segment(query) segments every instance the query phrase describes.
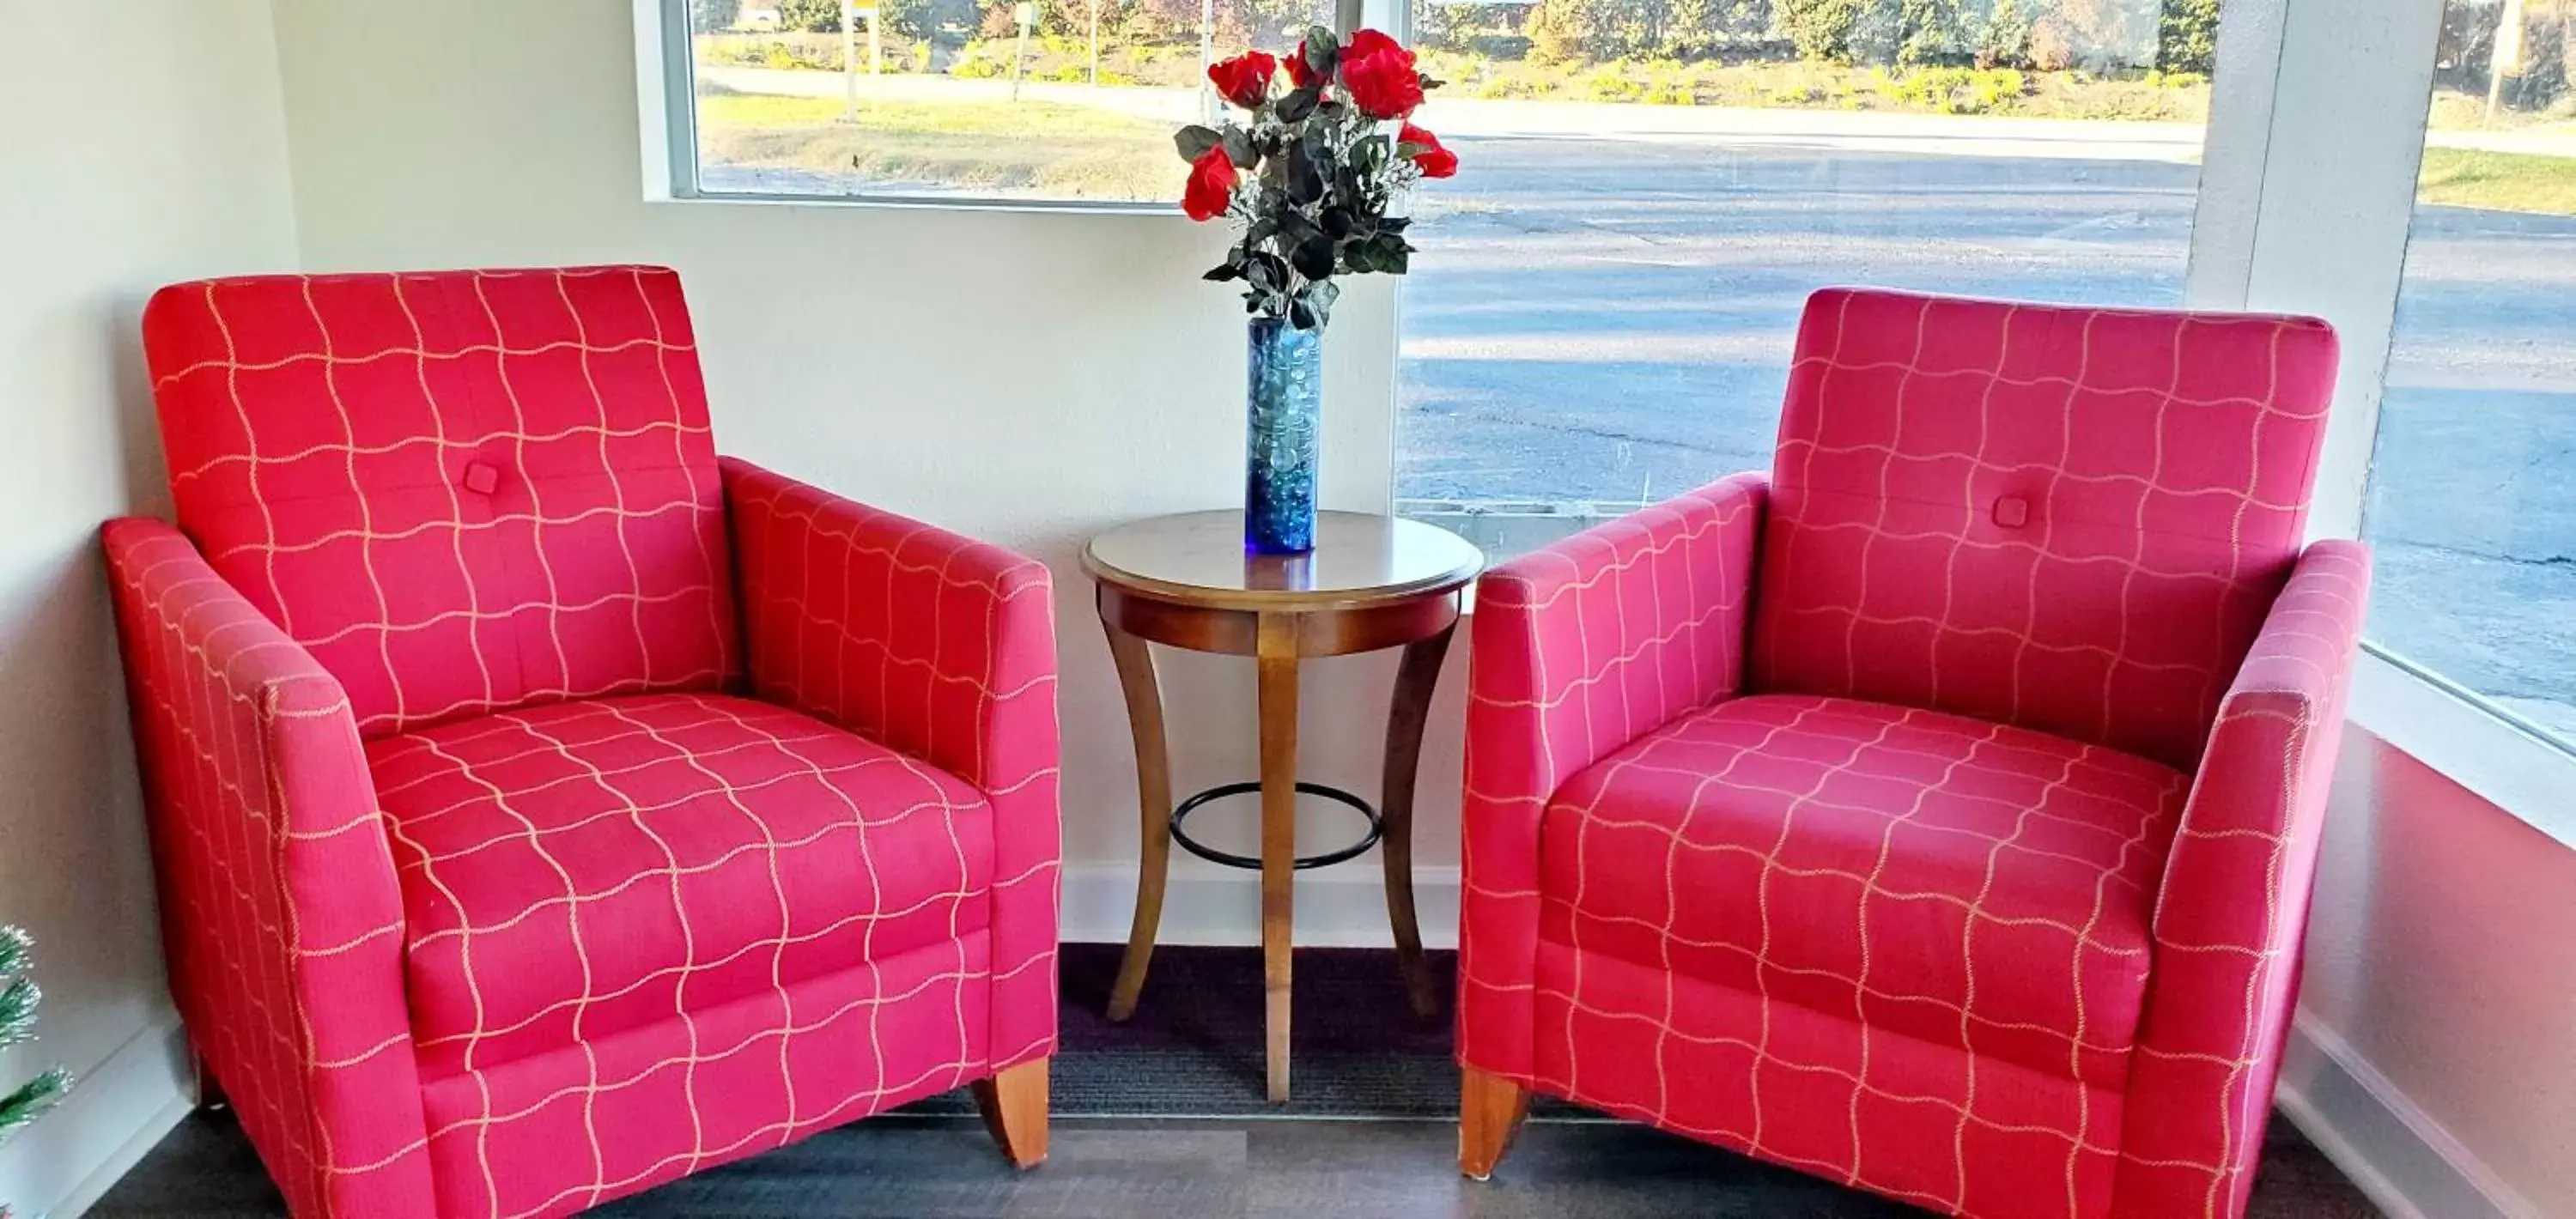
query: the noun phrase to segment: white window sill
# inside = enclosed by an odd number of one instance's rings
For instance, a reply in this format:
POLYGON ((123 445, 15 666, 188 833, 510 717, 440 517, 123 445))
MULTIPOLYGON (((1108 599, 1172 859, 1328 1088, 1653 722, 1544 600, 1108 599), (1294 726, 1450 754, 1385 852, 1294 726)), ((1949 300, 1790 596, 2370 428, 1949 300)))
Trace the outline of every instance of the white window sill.
POLYGON ((2576 757, 2474 702, 2365 647, 2357 661, 2347 712, 2350 721, 2566 846, 2576 847, 2576 757))
POLYGON ((647 204, 821 207, 872 210, 1033 213, 1096 216, 1186 219, 1175 203, 1148 202, 1020 199, 963 196, 867 195, 707 192, 684 194, 667 190, 647 193, 647 204))

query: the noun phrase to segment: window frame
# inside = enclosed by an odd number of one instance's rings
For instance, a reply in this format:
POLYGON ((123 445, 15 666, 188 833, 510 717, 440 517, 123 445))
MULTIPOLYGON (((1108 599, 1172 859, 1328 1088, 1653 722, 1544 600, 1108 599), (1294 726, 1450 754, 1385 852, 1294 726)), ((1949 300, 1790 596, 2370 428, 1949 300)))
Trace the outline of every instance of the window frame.
MULTIPOLYGON (((2414 0, 2260 0, 2223 9, 2210 123, 2185 285, 2189 307, 2314 313, 2334 323, 2344 346, 2337 390, 2312 499, 2309 539, 2360 537, 2431 102, 2441 6, 2414 0)), ((2365 635, 2355 665, 2346 720, 2568 847, 2576 847, 2576 811, 2549 794, 2576 790, 2576 748, 2365 635)))
MULTIPOLYGON (((892 191, 839 194, 708 190, 702 185, 697 133, 695 66, 687 0, 635 0, 643 147, 644 190, 648 201, 801 206, 829 205, 868 208, 1057 213, 1184 218, 1178 201, 1025 198, 983 195, 923 195, 892 191)), ((1335 29, 1344 35, 1358 25, 1364 0, 1335 0, 1335 29)))
MULTIPOLYGON (((2186 307, 2313 313, 2334 323, 2344 344, 2338 387, 2312 501, 2309 538, 2359 538, 2431 96, 2440 7, 2415 0, 2233 0, 2224 7, 2185 280, 2186 307)), ((2576 810, 2550 796, 2576 789, 2576 747, 2365 637, 2347 710, 2349 722, 2452 779, 2562 844, 2576 848, 2576 810)), ((1175 203, 885 194, 809 195, 704 191, 697 180, 694 71, 685 0, 635 0, 643 194, 656 202, 1182 217, 1175 203)), ((1387 331, 1360 346, 1386 366, 1367 370, 1361 398, 1386 398, 1366 440, 1381 484, 1351 506, 1389 512, 1393 502, 1397 352, 1405 286, 1399 277, 1384 310, 1354 311, 1387 331)), ((1335 0, 1336 28, 1374 27, 1410 41, 1410 0, 1335 0)))

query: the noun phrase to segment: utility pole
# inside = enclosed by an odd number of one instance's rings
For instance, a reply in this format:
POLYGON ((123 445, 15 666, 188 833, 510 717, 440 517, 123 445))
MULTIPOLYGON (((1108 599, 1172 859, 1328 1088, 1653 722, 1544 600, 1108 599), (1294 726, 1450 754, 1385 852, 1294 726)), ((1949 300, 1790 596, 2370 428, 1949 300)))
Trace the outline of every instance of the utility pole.
POLYGON ((2504 0, 2493 44, 2490 66, 2490 78, 2484 118, 2484 124, 2492 126, 2499 110, 2502 84, 2507 76, 2522 76, 2524 8, 2524 0, 2504 0))
POLYGON ((1202 18, 1200 44, 1201 64, 1199 75, 1199 87, 1202 100, 1203 120, 1212 125, 1216 122, 1220 111, 1220 104, 1215 96, 1213 87, 1207 76, 1207 71, 1213 64, 1215 7, 1214 0, 1202 0, 1202 18))
POLYGON ((855 123, 858 117, 858 89, 855 35, 857 0, 841 0, 841 27, 844 67, 845 121, 855 123))
POLYGON ((1012 70, 1011 101, 1016 102, 1019 98, 1028 38, 1037 18, 1037 5, 1034 0, 1019 0, 1015 7, 1015 15, 1018 29, 1012 70))

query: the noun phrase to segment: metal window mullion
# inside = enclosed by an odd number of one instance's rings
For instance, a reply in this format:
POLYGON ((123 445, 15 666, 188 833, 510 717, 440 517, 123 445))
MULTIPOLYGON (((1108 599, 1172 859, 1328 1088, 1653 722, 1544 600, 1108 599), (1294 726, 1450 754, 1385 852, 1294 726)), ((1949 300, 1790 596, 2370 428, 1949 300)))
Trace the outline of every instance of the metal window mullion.
POLYGON ((641 164, 641 190, 647 202, 698 198, 695 138, 695 96, 692 45, 690 39, 689 0, 634 0, 631 12, 634 22, 638 151, 641 164))

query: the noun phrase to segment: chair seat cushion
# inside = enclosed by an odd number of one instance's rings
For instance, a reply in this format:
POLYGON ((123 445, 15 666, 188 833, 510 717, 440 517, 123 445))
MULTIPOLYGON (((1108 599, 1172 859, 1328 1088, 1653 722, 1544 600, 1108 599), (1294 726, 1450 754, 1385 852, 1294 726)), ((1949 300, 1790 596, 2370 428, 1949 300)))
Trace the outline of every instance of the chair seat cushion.
POLYGON ((993 863, 990 807, 978 791, 952 776, 825 723, 769 704, 713 695, 677 694, 560 703, 373 740, 367 748, 404 896, 409 1000, 425 1075, 477 1068, 691 1013, 976 932, 987 924, 993 863))
POLYGON ((1542 816, 1542 936, 1572 947, 1726 985, 1890 1032, 2117 1088, 2134 1039, 2150 963, 2150 920, 2161 871, 2189 785, 2186 775, 2154 761, 2040 733, 1922 710, 1823 696, 1767 695, 1729 699, 1682 717, 1573 776, 1542 816))

